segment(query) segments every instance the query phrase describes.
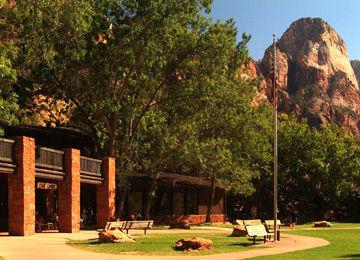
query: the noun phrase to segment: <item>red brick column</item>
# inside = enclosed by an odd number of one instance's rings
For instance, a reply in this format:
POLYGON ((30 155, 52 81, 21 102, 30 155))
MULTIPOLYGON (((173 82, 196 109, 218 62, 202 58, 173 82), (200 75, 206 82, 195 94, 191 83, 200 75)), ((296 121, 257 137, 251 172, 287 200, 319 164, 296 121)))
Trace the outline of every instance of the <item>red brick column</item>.
POLYGON ((58 182, 58 209, 59 231, 69 233, 78 232, 80 228, 80 151, 76 149, 66 149, 64 155, 64 160, 65 174, 64 180, 58 182))
POLYGON ((25 137, 15 137, 14 151, 16 162, 16 168, 13 174, 8 175, 8 182, 9 226, 9 235, 18 235, 22 236, 33 235, 35 232, 35 142, 33 138, 25 137))
POLYGON ((115 158, 105 157, 102 162, 102 172, 104 180, 101 186, 97 186, 97 226, 100 228, 104 228, 105 224, 114 216, 115 212, 115 194, 116 190, 115 185, 115 158))

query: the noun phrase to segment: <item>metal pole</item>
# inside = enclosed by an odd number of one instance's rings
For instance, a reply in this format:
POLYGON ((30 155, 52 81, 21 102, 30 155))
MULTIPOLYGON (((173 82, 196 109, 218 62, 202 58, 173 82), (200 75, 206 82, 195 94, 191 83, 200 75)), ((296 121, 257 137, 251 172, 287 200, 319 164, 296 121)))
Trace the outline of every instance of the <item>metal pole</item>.
POLYGON ((278 210, 277 201, 278 197, 277 193, 278 185, 278 162, 277 131, 278 126, 277 117, 277 87, 276 83, 277 79, 277 74, 276 51, 276 36, 277 35, 273 34, 273 87, 273 112, 274 138, 274 142, 273 157, 274 161, 273 186, 273 193, 274 199, 273 203, 274 215, 274 241, 278 241, 278 237, 277 230, 278 232, 277 221, 277 208, 278 210))

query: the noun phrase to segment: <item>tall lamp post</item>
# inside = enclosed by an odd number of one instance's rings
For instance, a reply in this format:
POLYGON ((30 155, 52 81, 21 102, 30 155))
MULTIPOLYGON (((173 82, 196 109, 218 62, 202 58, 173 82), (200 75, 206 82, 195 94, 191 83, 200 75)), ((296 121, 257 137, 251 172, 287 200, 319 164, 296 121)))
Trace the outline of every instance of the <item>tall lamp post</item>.
POLYGON ((273 75, 272 79, 273 89, 272 88, 273 94, 273 117, 274 135, 273 160, 274 158, 273 165, 274 163, 273 182, 273 207, 274 213, 273 211, 274 217, 274 241, 277 241, 278 239, 277 213, 278 209, 278 193, 277 195, 278 189, 278 149, 277 145, 278 139, 277 132, 278 128, 277 111, 277 73, 276 50, 276 36, 277 35, 273 34, 273 75))

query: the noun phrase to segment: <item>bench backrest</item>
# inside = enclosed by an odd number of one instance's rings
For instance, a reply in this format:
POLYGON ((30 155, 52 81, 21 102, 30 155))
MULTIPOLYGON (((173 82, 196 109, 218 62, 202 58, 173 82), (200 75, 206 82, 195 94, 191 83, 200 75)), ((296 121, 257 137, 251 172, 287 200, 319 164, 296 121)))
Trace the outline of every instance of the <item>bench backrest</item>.
POLYGON ((245 226, 248 225, 260 225, 262 224, 260 219, 252 219, 248 220, 244 220, 244 224, 245 226))
POLYGON ((248 236, 252 237, 253 236, 264 236, 268 234, 268 232, 266 230, 264 225, 260 224, 261 225, 250 225, 246 226, 245 225, 248 236))
POLYGON ((118 221, 116 222, 107 222, 106 227, 105 225, 105 230, 109 230, 119 228, 119 229, 123 229, 126 223, 126 221, 118 221))
POLYGON ((237 225, 244 225, 244 220, 238 219, 236 219, 236 221, 235 219, 233 223, 237 225))
MULTIPOLYGON (((270 226, 274 226, 274 220, 265 220, 265 224, 270 227, 270 226)), ((276 223, 277 223, 277 227, 278 226, 282 225, 281 221, 278 219, 276 223)))
POLYGON ((125 229, 147 229, 152 227, 154 222, 153 220, 148 220, 146 221, 127 221, 126 226, 125 224, 125 229))

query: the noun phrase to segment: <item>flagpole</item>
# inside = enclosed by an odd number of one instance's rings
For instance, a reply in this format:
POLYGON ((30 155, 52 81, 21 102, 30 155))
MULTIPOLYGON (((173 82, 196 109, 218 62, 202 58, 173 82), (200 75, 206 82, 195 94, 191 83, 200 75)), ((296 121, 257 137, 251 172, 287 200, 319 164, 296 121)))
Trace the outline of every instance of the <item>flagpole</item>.
POLYGON ((274 142, 273 157, 274 161, 273 162, 274 166, 273 179, 273 196, 274 202, 273 200, 274 228, 274 242, 278 241, 278 233, 277 218, 278 200, 277 202, 278 196, 277 192, 278 190, 278 149, 277 144, 278 140, 278 135, 277 131, 278 131, 277 108, 277 73, 276 50, 276 36, 277 35, 273 34, 273 70, 274 68, 273 75, 273 114, 274 138, 274 142))

